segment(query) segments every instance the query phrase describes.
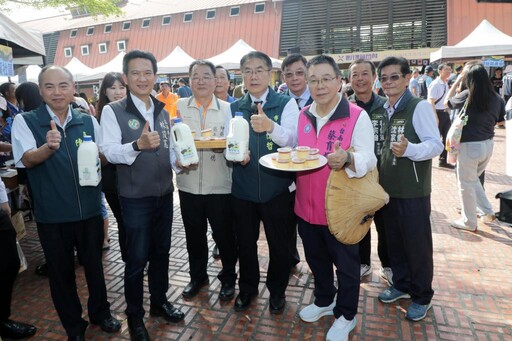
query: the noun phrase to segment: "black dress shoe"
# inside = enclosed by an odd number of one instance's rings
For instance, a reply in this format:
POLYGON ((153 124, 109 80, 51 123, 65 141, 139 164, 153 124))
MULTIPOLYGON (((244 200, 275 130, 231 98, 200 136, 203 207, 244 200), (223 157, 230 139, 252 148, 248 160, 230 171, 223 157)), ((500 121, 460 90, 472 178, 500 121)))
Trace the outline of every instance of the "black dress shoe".
POLYGON ((457 168, 456 167, 455 165, 450 164, 446 162, 439 162, 438 166, 442 168, 453 169, 457 168))
POLYGON ((92 320, 91 319, 91 323, 97 325, 104 331, 108 333, 114 333, 120 330, 121 326, 121 324, 117 319, 112 316, 110 316, 100 321, 92 320))
POLYGON ((220 254, 218 246, 217 247, 216 243, 212 251, 212 257, 215 259, 220 259, 220 254))
POLYGON ((37 329, 32 325, 27 324, 19 322, 16 322, 8 319, 0 323, 0 337, 8 339, 16 339, 14 340, 26 338, 33 336, 36 333, 37 329))
POLYGON ((222 301, 227 301, 231 300, 234 296, 235 290, 235 285, 233 284, 229 284, 225 283, 224 285, 223 283, 219 294, 219 299, 222 301))
POLYGON ((234 306, 234 310, 237 311, 245 311, 249 306, 252 300, 256 295, 252 295, 247 293, 241 292, 240 292, 236 298, 234 306))
POLYGON ((175 307, 174 307, 171 303, 167 302, 160 306, 152 306, 150 309, 150 314, 153 316, 158 316, 162 317, 167 321, 176 323, 181 321, 184 319, 185 315, 182 311, 175 307))
POLYGON ((197 295, 202 287, 210 283, 208 278, 204 279, 206 280, 200 281, 196 281, 194 280, 190 281, 183 291, 181 295, 185 298, 192 298, 197 295))
POLYGON ((85 336, 81 335, 79 336, 72 336, 68 337, 68 341, 85 341, 85 336))
POLYGON ((150 339, 149 335, 142 319, 128 317, 128 325, 129 329, 130 337, 132 341, 149 341, 150 339))
POLYGON ((269 302, 270 300, 269 309, 270 313, 275 314, 281 314, 283 311, 286 304, 286 301, 285 296, 277 296, 273 297, 271 296, 269 302))

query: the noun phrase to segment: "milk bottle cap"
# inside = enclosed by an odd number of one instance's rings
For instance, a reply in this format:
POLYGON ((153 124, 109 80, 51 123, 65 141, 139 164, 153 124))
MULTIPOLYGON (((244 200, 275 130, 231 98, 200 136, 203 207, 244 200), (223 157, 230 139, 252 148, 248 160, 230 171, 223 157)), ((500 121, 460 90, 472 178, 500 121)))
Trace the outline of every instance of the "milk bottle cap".
POLYGON ((83 142, 90 142, 92 141, 92 137, 88 135, 85 135, 83 138, 83 142))
POLYGON ((182 119, 180 118, 174 118, 173 121, 176 125, 176 123, 181 123, 182 121, 182 119))
POLYGON ((235 117, 243 117, 243 112, 235 112, 235 117))

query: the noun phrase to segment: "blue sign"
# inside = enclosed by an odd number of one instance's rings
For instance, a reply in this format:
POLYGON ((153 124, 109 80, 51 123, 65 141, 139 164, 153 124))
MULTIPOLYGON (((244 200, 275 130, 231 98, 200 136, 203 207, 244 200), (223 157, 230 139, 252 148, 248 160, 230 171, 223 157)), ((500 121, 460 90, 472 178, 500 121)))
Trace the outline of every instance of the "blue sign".
POLYGON ((504 67, 505 65, 505 63, 503 59, 498 60, 492 59, 488 59, 483 61, 483 65, 486 67, 504 67))
POLYGON ((8 47, 9 46, 0 45, 0 76, 14 76, 13 57, 12 52, 12 48, 8 47))

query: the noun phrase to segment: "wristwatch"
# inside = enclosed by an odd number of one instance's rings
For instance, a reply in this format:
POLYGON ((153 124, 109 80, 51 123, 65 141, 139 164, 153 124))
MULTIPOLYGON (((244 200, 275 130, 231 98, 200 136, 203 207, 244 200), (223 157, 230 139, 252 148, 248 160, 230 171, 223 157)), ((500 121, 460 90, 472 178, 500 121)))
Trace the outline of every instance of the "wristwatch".
POLYGON ((137 143, 137 140, 136 140, 132 142, 132 147, 134 151, 141 151, 137 143))

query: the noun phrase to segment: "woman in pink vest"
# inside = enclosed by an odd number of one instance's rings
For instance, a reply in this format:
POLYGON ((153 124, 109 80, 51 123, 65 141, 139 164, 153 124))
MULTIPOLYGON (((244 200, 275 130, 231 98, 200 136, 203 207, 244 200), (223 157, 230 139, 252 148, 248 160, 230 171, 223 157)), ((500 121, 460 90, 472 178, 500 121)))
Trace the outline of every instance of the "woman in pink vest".
POLYGON ((367 113, 359 107, 349 102, 337 92, 341 85, 340 71, 335 61, 330 56, 320 55, 307 62, 307 76, 311 95, 314 100, 310 107, 305 107, 300 114, 298 126, 298 145, 317 148, 328 160, 328 165, 317 170, 298 173, 295 211, 298 217, 298 229, 303 242, 306 259, 315 279, 315 301, 300 311, 299 315, 303 321, 314 322, 326 315, 334 315, 336 319, 327 334, 327 340, 347 340, 350 332, 356 325, 355 317, 358 307, 360 279, 359 245, 345 245, 337 241, 328 229, 325 208, 325 194, 328 176, 331 170, 345 171, 349 177, 362 177, 376 166, 376 158, 374 154, 374 136, 373 127, 367 113), (336 268, 338 288, 334 286, 333 264, 336 268), (345 151, 352 147, 354 152, 345 151))

